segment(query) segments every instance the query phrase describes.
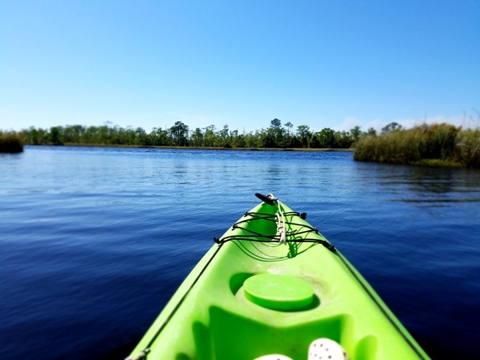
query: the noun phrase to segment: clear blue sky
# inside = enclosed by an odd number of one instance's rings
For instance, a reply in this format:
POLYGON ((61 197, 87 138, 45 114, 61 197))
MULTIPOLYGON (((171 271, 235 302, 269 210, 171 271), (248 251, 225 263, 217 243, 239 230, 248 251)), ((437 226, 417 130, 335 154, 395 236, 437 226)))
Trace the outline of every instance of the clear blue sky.
POLYGON ((327 127, 345 131, 356 125, 379 128, 393 121, 409 126, 425 119, 465 125, 464 114, 480 121, 472 107, 480 111, 480 0, 350 1, 233 1, 228 0, 196 1, 54 1, 0 0, 0 130, 18 130, 32 126, 44 128, 59 125, 102 125, 107 122, 124 127, 142 127, 148 132, 154 127, 170 127, 179 120, 193 128, 211 125, 249 131, 268 127, 274 118, 297 125, 308 125, 314 131, 327 127))

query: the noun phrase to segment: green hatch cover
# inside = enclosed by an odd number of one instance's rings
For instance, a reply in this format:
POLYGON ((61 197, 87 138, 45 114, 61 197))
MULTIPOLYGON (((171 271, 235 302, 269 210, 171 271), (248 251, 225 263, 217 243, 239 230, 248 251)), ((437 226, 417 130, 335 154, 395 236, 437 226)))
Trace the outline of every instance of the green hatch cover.
POLYGON ((314 297, 313 289, 310 284, 303 280, 294 276, 288 275, 279 275, 267 273, 252 276, 244 282, 244 290, 246 298, 252 302, 263 307, 275 310, 281 310, 285 311, 294 310, 298 310, 306 307, 311 304, 314 297))

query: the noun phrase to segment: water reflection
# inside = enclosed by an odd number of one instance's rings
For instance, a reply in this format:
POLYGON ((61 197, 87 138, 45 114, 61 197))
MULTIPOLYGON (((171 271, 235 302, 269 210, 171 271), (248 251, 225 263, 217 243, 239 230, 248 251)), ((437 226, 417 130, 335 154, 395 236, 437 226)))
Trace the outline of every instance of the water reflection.
POLYGON ((384 193, 395 195, 389 200, 414 203, 433 203, 480 202, 480 173, 474 170, 462 169, 437 168, 397 166, 376 164, 368 164, 361 169, 361 174, 365 169, 371 173, 365 173, 364 181, 368 181, 368 187, 371 192, 384 193), (372 170, 376 172, 376 181, 372 183, 372 170))
POLYGON ((268 165, 266 172, 268 182, 268 186, 272 187, 276 184, 280 182, 281 182, 284 177, 282 174, 284 170, 278 163, 272 162, 268 165))

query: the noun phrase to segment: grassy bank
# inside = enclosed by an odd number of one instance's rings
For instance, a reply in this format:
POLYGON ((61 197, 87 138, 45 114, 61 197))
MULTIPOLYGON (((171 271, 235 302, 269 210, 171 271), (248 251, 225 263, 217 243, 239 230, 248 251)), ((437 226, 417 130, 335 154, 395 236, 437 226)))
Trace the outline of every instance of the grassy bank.
POLYGON ((23 143, 19 135, 17 134, 13 133, 4 133, 0 131, 0 153, 19 153, 23 151, 23 143))
POLYGON ((354 159, 358 161, 369 161, 398 164, 463 167, 480 168, 480 129, 471 129, 463 130, 459 127, 447 124, 424 124, 411 129, 401 130, 396 130, 376 136, 369 136, 362 138, 356 143, 354 159))

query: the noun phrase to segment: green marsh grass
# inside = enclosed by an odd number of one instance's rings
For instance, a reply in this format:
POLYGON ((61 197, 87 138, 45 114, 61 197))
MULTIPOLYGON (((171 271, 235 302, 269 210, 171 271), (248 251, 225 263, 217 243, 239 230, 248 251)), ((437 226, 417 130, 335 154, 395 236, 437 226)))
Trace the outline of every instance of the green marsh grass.
POLYGON ((18 134, 12 133, 5 133, 1 131, 0 132, 0 153, 18 153, 23 152, 23 144, 22 140, 18 134))
POLYGON ((372 135, 362 138, 356 143, 354 159, 358 161, 369 161, 398 164, 406 164, 436 166, 463 167, 469 167, 480 168, 480 129, 471 129, 463 130, 459 127, 443 123, 429 125, 425 124, 404 130, 396 130, 376 136, 372 135))

